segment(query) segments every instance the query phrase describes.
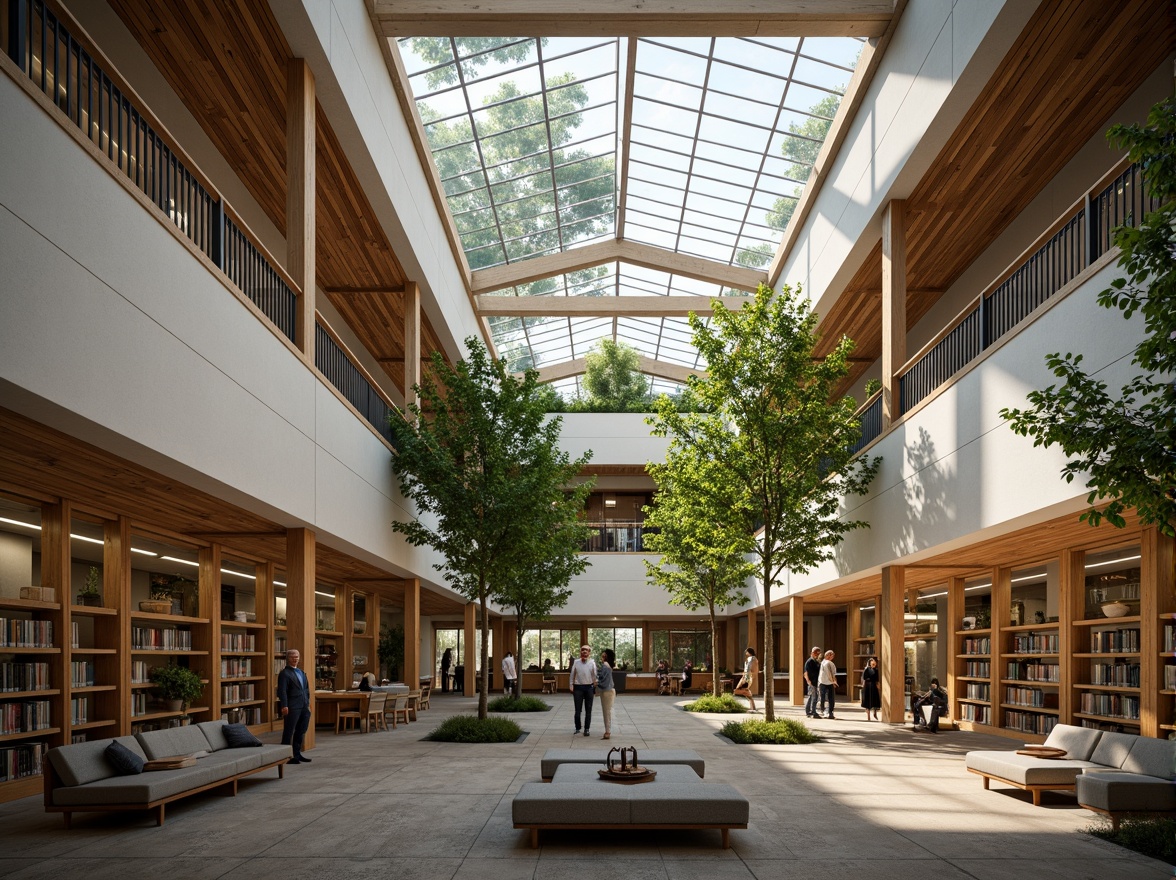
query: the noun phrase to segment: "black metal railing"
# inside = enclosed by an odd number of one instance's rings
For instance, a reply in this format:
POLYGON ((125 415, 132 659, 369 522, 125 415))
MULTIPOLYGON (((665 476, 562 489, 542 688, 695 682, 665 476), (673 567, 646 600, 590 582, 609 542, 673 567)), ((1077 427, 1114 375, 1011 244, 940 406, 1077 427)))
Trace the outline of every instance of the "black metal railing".
POLYGON ((606 521, 604 522, 590 522, 583 524, 594 531, 582 547, 582 552, 604 552, 637 553, 644 552, 643 538, 646 530, 642 523, 632 522, 606 521))
POLYGON ((42 0, 1 0, 8 55, 40 91, 50 98, 62 114, 138 189, 265 314, 288 339, 294 340, 294 292, 259 248, 227 214, 220 195, 209 191, 96 59, 42 0))
POLYGON ((392 443, 390 419, 394 411, 342 348, 321 324, 316 324, 315 357, 316 367, 376 431, 383 438, 392 443))
POLYGON ((1028 256, 992 291, 980 297, 975 306, 960 318, 947 334, 903 373, 899 380, 901 412, 907 412, 1017 325, 1112 247, 1114 227, 1138 225, 1144 215, 1160 206, 1160 202, 1145 195, 1139 165, 1131 165, 1098 193, 1091 193, 1073 216, 1036 250, 1028 256))
POLYGON ((879 436, 882 432, 882 399, 880 393, 858 413, 860 425, 861 437, 851 448, 851 454, 855 454, 879 436))

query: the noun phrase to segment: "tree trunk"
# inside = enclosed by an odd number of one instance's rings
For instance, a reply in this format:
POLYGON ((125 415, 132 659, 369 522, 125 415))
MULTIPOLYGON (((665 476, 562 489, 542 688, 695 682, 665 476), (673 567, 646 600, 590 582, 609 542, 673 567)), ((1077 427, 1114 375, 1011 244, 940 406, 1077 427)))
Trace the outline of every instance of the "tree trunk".
POLYGON ((521 665, 521 657, 524 632, 523 624, 524 618, 521 612, 516 615, 516 650, 515 654, 516 676, 513 693, 516 698, 521 698, 521 678, 523 673, 523 669, 521 665))
POLYGON ((710 670, 712 678, 712 693, 717 697, 722 695, 718 665, 715 660, 717 653, 717 624, 713 600, 709 604, 711 631, 711 657, 710 670))
POLYGON ((488 717, 487 700, 489 684, 488 649, 489 625, 487 603, 487 593, 484 581, 480 585, 480 594, 479 601, 481 613, 480 631, 481 635, 480 657, 481 673, 481 685, 478 703, 478 719, 484 719, 488 717))
MULTIPOLYGON (((771 722, 775 720, 774 711, 774 649, 772 635, 772 610, 770 592, 770 559, 765 558, 763 589, 765 610, 763 648, 763 655, 760 666, 764 684, 763 699, 765 721, 771 722)), ((769 539, 765 532, 764 538, 765 542, 769 539)))

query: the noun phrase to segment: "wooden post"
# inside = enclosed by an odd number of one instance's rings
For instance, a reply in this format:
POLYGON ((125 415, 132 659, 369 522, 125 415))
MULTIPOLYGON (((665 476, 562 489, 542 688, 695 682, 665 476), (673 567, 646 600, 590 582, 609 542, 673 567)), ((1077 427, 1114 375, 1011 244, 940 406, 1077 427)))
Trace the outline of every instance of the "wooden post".
MULTIPOLYGON (((62 732, 52 736, 48 741, 55 746, 68 743, 70 708, 67 689, 59 683, 70 681, 68 677, 71 644, 70 629, 72 596, 70 534, 72 510, 68 500, 58 504, 42 506, 41 519, 41 586, 55 589, 60 608, 49 615, 56 634, 54 642, 62 648, 57 655, 49 658, 51 681, 57 683, 63 695, 57 699, 57 726, 62 732)), ((126 695, 125 717, 129 718, 128 678, 125 682, 120 680, 118 684, 126 695)), ((109 596, 106 585, 108 576, 104 570, 103 576, 104 596, 109 596)), ((129 644, 129 620, 126 625, 128 641, 116 644, 121 648, 129 644)), ((120 727, 120 732, 129 732, 129 727, 120 727)))
POLYGON ((901 414, 898 371, 906 361, 906 255, 905 232, 905 200, 892 200, 886 204, 883 217, 882 246, 882 427, 884 432, 901 414))
POLYGON ((316 536, 312 530, 301 528, 287 529, 287 645, 289 649, 298 649, 301 655, 301 666, 310 684, 312 721, 304 740, 304 749, 311 749, 314 745, 314 673, 316 646, 315 631, 316 536))
MULTIPOLYGON (((504 626, 504 619, 500 616, 493 616, 490 621, 491 651, 487 652, 494 658, 492 673, 500 673, 496 678, 497 690, 502 691, 501 670, 501 664, 506 650, 513 650, 515 641, 507 631, 508 627, 504 626)), ((516 669, 518 659, 516 657, 516 669)))
POLYGON ((962 626, 965 596, 964 591, 965 579, 961 577, 951 577, 948 582, 948 625, 945 632, 941 632, 940 638, 948 638, 946 681, 942 683, 948 694, 948 715, 955 723, 960 718, 958 701, 961 682, 957 680, 965 672, 967 660, 958 655, 963 654, 958 633, 962 626))
POLYGON ((904 621, 905 572, 904 566, 883 566, 882 571, 882 591, 878 604, 877 627, 877 648, 881 669, 882 722, 903 724, 905 718, 905 654, 904 621))
MULTIPOLYGON (((802 596, 794 595, 789 598, 789 693, 790 703, 795 706, 804 705, 804 691, 803 664, 807 656, 807 649, 804 643, 804 600, 802 596)), ((849 667, 852 669, 852 660, 849 667)))
MULTIPOLYGON (((1072 621, 1081 617, 1083 605, 1079 594, 1084 581, 1083 553, 1068 548, 1061 551, 1059 561, 1058 616, 1059 658, 1058 723, 1078 723, 1081 719, 1073 719, 1074 698, 1071 686, 1076 680, 1077 668, 1073 653, 1078 650, 1086 651, 1090 648, 1079 649, 1077 639, 1078 634, 1072 626, 1072 621)), ((1084 629, 1085 644, 1089 646, 1089 638, 1084 629)))
POLYGON ((475 692, 476 669, 479 659, 475 638, 477 605, 473 603, 467 603, 464 609, 464 655, 462 659, 464 666, 464 692, 466 696, 473 696, 475 692))
POLYGON ((412 578, 404 581, 404 681, 411 690, 416 690, 421 676, 420 593, 420 579, 412 578))
POLYGON ((292 279, 299 287, 295 328, 295 343, 310 364, 315 363, 316 254, 315 250, 316 106, 314 75, 304 59, 292 58, 287 65, 287 189, 286 212, 287 268, 292 279))
POLYGON ((413 385, 419 385, 421 381, 421 331, 420 308, 420 291, 418 283, 409 281, 405 283, 404 302, 404 395, 406 413, 410 405, 419 405, 419 396, 413 390, 413 385))

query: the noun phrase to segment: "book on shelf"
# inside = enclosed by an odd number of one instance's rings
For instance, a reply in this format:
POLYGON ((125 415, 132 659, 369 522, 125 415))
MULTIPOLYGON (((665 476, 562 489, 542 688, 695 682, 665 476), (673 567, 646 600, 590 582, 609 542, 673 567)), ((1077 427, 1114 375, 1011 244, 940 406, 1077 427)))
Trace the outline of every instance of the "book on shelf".
POLYGON ((252 652, 256 650, 256 638, 255 634, 249 633, 244 634, 238 633, 229 633, 221 632, 220 645, 222 651, 239 652, 252 652))
POLYGON ((1060 683, 1060 664, 1013 660, 1006 663, 1006 678, 1010 679, 1048 683, 1060 683))
POLYGON ((70 699, 71 717, 71 725, 85 724, 89 722, 89 699, 86 697, 75 697, 70 699))
POLYGON ((71 688, 93 687, 95 682, 94 667, 93 661, 71 661, 71 688))
POLYGON ((35 731, 51 727, 51 705, 49 700, 10 702, 0 705, 0 734, 8 735, 35 731))
POLYGON ((1091 653, 1137 653, 1140 649, 1140 632, 1139 628, 1129 629, 1125 628, 1116 630, 1097 630, 1091 632, 1091 653))
POLYGON ((0 618, 0 648, 6 647, 21 648, 53 648, 53 622, 48 620, 0 618))
POLYGON ((965 673, 966 677, 986 678, 990 677, 990 661, 985 660, 981 661, 970 661, 966 661, 965 673))
POLYGON ((1138 720, 1140 716, 1140 699, 1135 696, 1116 694, 1083 692, 1080 696, 1080 713, 1085 714, 1132 720, 1138 720))
POLYGON ((226 658, 221 660, 221 678, 237 678, 252 676, 252 660, 239 658, 226 658))
POLYGON ((1020 654, 1056 654, 1059 650, 1059 637, 1057 633, 1047 634, 1031 633, 1017 633, 1012 636, 1012 652, 1020 654))
POLYGON ((987 655, 991 653, 991 641, 990 637, 968 637, 963 640, 963 653, 973 655, 987 655))
POLYGON ((1107 686, 1128 687, 1139 687, 1141 678, 1141 667, 1139 663, 1119 662, 1115 663, 1091 663, 1090 684, 1107 686))
POLYGON ((1014 710, 1006 710, 1004 728, 1029 734, 1042 735, 1048 735, 1059 721, 1055 716, 1041 714, 1022 712, 1014 710))
POLYGON ((132 648, 138 650, 177 650, 188 651, 192 650, 192 635, 191 630, 176 628, 132 627, 131 635, 132 641, 132 648))
POLYGON ((5 662, 0 664, 0 692, 12 692, 51 689, 50 670, 49 664, 44 662, 5 662))
POLYGON ((46 743, 38 742, 29 743, 11 744, 0 745, 0 782, 6 782, 33 776, 40 776, 42 772, 42 763, 47 747, 46 743))

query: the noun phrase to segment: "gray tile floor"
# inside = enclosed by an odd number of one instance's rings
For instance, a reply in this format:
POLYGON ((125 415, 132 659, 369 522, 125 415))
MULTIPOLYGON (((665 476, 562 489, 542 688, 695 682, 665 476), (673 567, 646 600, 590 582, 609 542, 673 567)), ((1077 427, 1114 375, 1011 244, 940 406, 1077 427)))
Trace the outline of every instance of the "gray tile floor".
MULTIPOLYGON (((572 736, 572 702, 567 694, 546 697, 554 711, 516 716, 529 735, 522 743, 493 746, 436 744, 420 739, 446 715, 475 710, 473 698, 437 694, 418 722, 387 732, 338 736, 320 729, 312 763, 288 768, 284 781, 268 774, 244 781, 236 799, 208 793, 170 805, 163 829, 146 815, 77 814, 72 831, 64 831, 61 816, 44 814, 40 796, 0 806, 0 878, 106 880, 165 877, 169 880, 247 876, 254 879, 398 878, 409 880, 692 880, 870 878, 874 880, 1037 878, 1119 880, 1172 877, 1172 868, 1083 834, 1094 815, 1077 807, 1072 795, 1048 792, 1037 809, 1024 791, 996 786, 986 793, 979 778, 965 771, 961 755, 971 748, 1014 748, 1017 741, 956 731, 928 737, 865 720, 860 709, 838 707, 839 721, 809 721, 825 740, 812 746, 735 747, 714 734, 726 718, 685 713, 678 698, 622 694, 615 704, 612 741, 603 744, 599 717, 590 738, 572 736), (731 833, 732 849, 721 850, 718 832, 544 832, 539 850, 529 848, 528 833, 511 827, 511 797, 523 782, 539 780, 540 757, 550 746, 605 750, 606 745, 695 749, 707 760, 707 779, 731 782, 751 799, 751 826, 731 833)), ((804 717, 801 709, 777 704, 778 715, 804 717)))

